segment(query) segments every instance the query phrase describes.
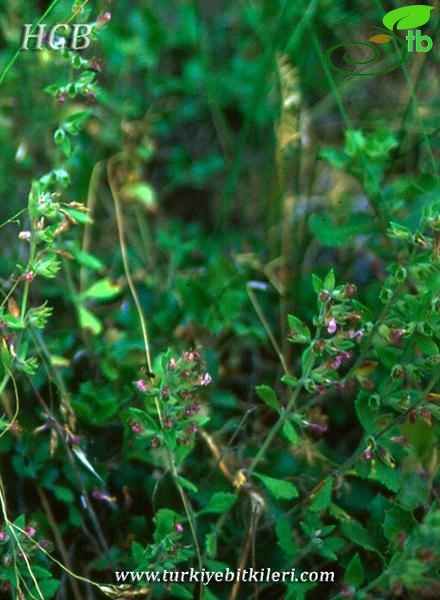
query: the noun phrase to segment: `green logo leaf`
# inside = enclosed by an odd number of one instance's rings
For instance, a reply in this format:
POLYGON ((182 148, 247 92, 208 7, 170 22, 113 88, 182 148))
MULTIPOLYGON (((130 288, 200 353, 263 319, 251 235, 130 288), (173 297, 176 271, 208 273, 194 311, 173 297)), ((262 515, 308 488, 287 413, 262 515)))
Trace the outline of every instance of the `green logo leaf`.
POLYGON ((383 24, 390 30, 392 30, 397 23, 397 30, 403 30, 417 28, 427 23, 430 19, 430 12, 435 7, 424 5, 413 5, 409 6, 403 7, 391 11, 386 14, 383 19, 383 24))

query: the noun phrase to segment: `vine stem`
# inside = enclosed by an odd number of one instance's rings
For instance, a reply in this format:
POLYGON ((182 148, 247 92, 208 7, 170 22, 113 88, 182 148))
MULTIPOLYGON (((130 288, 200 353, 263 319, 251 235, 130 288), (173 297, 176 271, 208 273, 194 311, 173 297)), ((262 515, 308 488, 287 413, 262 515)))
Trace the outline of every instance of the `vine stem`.
MULTIPOLYGON (((125 231, 123 213, 116 184, 114 169, 118 160, 123 160, 125 157, 124 153, 120 153, 111 157, 107 163, 107 172, 108 180, 115 208, 119 242, 124 269, 128 285, 135 304, 141 325, 144 343, 147 365, 150 372, 152 369, 152 365, 150 345, 146 320, 144 316, 140 300, 133 281, 131 274, 125 239, 125 231)), ((187 517, 196 552, 199 569, 201 572, 203 565, 200 547, 198 542, 194 514, 191 504, 184 490, 178 480, 178 474, 174 458, 170 449, 167 447, 166 452, 173 481, 178 491, 187 517)), ((157 398, 155 398, 155 405, 161 428, 163 429, 163 418, 160 406, 157 398)), ((203 594, 201 585, 197 596, 201 599, 203 594)))

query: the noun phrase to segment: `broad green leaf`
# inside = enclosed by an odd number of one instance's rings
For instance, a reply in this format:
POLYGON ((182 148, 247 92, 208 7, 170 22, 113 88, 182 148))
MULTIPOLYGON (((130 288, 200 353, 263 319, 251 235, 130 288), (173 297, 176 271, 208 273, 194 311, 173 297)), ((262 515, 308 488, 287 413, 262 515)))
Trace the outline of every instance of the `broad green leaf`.
POLYGON ((285 421, 285 422, 282 428, 282 431, 287 440, 294 445, 296 445, 299 441, 299 437, 294 427, 290 422, 291 421, 285 421))
POLYGON ((206 505, 202 509, 199 513, 217 513, 219 514, 226 513, 230 510, 237 499, 236 495, 230 492, 217 492, 210 498, 206 505))
POLYGON ((388 12, 383 19, 383 24, 392 31, 397 23, 397 30, 403 30, 417 28, 422 26, 430 21, 430 12, 435 7, 424 5, 411 5, 409 6, 401 7, 388 12))
POLYGON ((310 509, 313 512, 320 512, 325 510, 329 507, 331 500, 333 484, 333 480, 332 477, 329 477, 324 484, 316 493, 311 496, 312 502, 310 509))
POLYGON ((344 578, 350 586, 357 588, 361 586, 365 579, 364 569, 360 558, 358 553, 356 553, 351 560, 347 566, 345 573, 344 578))
POLYGON ((119 294, 121 290, 120 286, 116 284, 111 282, 108 278, 104 278, 94 284, 84 292, 81 294, 81 298, 85 299, 108 300, 113 298, 119 294))
POLYGON ((264 401, 268 406, 276 410, 279 410, 279 403, 277 397, 275 393, 269 386, 265 385, 259 385, 261 386, 256 386, 255 390, 258 397, 264 401))
POLYGON ((79 317, 80 327, 84 329, 89 329, 93 335, 99 335, 104 327, 101 322, 98 318, 94 316, 92 312, 86 308, 82 306, 78 306, 78 313, 79 317))
POLYGON ((311 275, 312 281, 312 286, 315 292, 315 293, 319 294, 322 290, 323 286, 323 282, 320 277, 319 277, 315 274, 312 273, 312 277, 311 275))
POLYGON ((260 474, 254 472, 254 475, 260 479, 266 488, 275 498, 280 499, 292 499, 298 497, 298 492, 296 486, 290 482, 260 474))

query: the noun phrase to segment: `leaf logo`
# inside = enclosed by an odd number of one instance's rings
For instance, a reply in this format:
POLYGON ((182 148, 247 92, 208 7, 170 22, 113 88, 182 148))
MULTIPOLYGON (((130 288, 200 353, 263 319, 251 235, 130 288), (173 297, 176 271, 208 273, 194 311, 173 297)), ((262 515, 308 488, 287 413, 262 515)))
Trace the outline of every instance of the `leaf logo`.
POLYGON ((373 42, 379 44, 383 44, 388 42, 393 39, 392 36, 385 34, 380 34, 369 38, 369 42, 373 42))
POLYGON ((434 7, 425 5, 412 5, 410 6, 402 7, 391 11, 386 14, 383 19, 383 23, 387 29, 392 30, 397 25, 397 30, 403 30, 417 28, 429 22, 430 18, 430 14, 434 7))

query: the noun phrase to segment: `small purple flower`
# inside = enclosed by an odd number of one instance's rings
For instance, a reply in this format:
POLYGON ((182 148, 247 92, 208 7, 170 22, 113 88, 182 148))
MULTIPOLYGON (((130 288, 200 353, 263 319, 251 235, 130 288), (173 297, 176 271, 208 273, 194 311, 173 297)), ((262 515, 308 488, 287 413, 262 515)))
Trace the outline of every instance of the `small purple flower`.
POLYGON ((369 447, 365 449, 361 455, 361 460, 368 461, 372 460, 373 456, 372 451, 370 447, 369 447))
POLYGON ((183 525, 181 523, 177 523, 174 525, 174 529, 176 533, 183 533, 184 529, 183 525))
POLYGON ((150 444, 151 448, 156 448, 160 445, 160 441, 159 438, 155 437, 156 438, 152 438, 150 444))
POLYGON ((140 379, 135 382, 136 387, 138 390, 139 391, 144 393, 148 391, 148 385, 146 381, 142 379, 140 379))
POLYGON ((212 382, 212 378, 210 374, 207 372, 198 377, 197 384, 198 385, 203 386, 207 386, 212 382))
POLYGON ((328 427, 326 424, 310 423, 312 422, 303 421, 304 424, 310 429, 319 433, 324 433, 328 431, 328 427))
POLYGON ((365 333, 365 329, 363 328, 361 328, 353 333, 352 338, 356 340, 357 343, 360 343, 365 333))
POLYGON ((336 390, 341 392, 342 391, 344 390, 346 386, 345 382, 341 381, 335 381, 334 383, 336 390))
POLYGON ((327 325, 327 329, 328 333, 333 334, 336 332, 337 328, 337 324, 336 320, 332 317, 328 322, 327 325))
POLYGON ((98 488, 95 488, 92 493, 92 497, 98 500, 108 500, 109 496, 102 490, 98 488))
POLYGON ((34 537, 36 533, 36 529, 33 527, 29 526, 25 528, 24 531, 29 537, 34 537))
POLYGON ((171 358, 168 363, 168 368, 171 369, 176 369, 178 365, 177 366, 177 362, 175 358, 171 358))
POLYGON ((343 362, 343 359, 342 355, 338 355, 334 357, 331 362, 331 367, 336 370, 339 369, 343 362))
POLYGON ((0 531, 0 542, 3 542, 7 540, 8 538, 7 533, 4 531, 0 531))

